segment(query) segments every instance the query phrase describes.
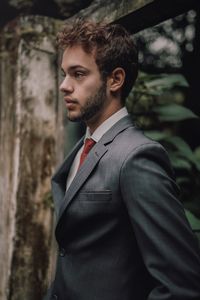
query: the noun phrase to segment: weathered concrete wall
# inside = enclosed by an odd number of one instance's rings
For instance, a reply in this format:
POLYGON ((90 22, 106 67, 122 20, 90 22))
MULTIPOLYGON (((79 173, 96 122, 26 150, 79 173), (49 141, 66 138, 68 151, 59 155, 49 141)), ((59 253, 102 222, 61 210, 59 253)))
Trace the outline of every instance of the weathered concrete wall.
POLYGON ((0 57, 0 153, 0 266, 1 273, 0 280, 0 300, 32 300, 41 299, 48 283, 54 266, 55 248, 52 237, 53 219, 53 211, 50 190, 50 177, 55 166, 62 158, 63 141, 62 108, 58 101, 57 55, 54 46, 56 22, 48 18, 31 17, 27 18, 24 17, 6 27, 2 33, 0 57), (59 147, 59 157, 57 153, 57 147, 59 147))
POLYGON ((0 27, 5 25, 6 23, 15 18, 20 14, 29 15, 40 15, 52 17, 62 19, 67 18, 78 12, 79 10, 84 8, 88 6, 92 1, 92 0, 37 0, 1 0, 0 11, 0 27))

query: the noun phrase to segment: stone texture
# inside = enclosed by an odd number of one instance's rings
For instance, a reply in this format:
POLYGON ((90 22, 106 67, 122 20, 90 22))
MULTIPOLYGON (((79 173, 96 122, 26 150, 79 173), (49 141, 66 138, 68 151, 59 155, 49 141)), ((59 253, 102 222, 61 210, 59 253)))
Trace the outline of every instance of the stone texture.
POLYGON ((55 257, 55 248, 52 236, 53 221, 53 210, 50 189, 50 178, 55 167, 62 158, 63 141, 62 108, 61 104, 58 100, 58 90, 57 53, 54 47, 54 42, 56 23, 52 19, 40 17, 23 17, 4 29, 1 37, 0 66, 0 177, 0 265, 1 272, 0 285, 0 300, 19 300, 23 299, 30 300, 41 299, 53 273, 55 257), (57 154, 59 147, 59 157, 57 154))
POLYGON ((23 14, 24 15, 40 15, 52 17, 60 19, 64 19, 69 17, 76 13, 80 10, 88 6, 93 0, 33 0, 35 1, 29 0, 1 0, 0 13, 0 27, 5 25, 6 23, 15 18, 19 15, 23 14))

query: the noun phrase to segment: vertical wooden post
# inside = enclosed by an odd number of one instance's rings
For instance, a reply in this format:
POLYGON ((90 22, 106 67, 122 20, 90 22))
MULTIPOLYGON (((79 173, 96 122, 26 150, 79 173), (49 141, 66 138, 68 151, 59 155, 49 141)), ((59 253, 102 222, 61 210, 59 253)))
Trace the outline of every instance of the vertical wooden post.
POLYGON ((57 57, 54 45, 56 22, 50 18, 42 17, 22 17, 17 21, 7 26, 2 33, 1 39, 0 64, 0 268, 1 272, 0 281, 0 300, 17 300, 21 299, 32 300, 41 299, 49 281, 53 266, 55 249, 52 245, 53 212, 50 189, 50 177, 55 166, 62 158, 63 141, 62 106, 58 100, 57 63, 57 57), (56 154, 59 147, 59 156, 56 154))

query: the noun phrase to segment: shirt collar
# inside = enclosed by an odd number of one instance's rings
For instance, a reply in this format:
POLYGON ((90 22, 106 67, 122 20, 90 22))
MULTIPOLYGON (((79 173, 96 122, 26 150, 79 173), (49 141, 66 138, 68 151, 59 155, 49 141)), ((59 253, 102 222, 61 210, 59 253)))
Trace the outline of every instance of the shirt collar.
POLYGON ((87 138, 91 138, 96 142, 98 142, 105 133, 116 123, 121 119, 127 115, 128 115, 128 111, 127 111, 126 107, 123 107, 107 119, 94 131, 92 135, 91 136, 90 131, 88 127, 87 127, 85 136, 84 140, 87 138))

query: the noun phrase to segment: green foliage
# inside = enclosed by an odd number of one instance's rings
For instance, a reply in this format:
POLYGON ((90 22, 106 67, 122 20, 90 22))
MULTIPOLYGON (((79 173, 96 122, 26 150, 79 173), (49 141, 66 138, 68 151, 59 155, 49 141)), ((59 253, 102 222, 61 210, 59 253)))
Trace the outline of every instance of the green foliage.
POLYGON ((180 74, 166 74, 152 75, 141 73, 134 88, 131 92, 127 100, 127 107, 138 125, 143 128, 146 135, 162 144, 167 150, 177 178, 177 182, 181 189, 181 199, 184 203, 185 207, 195 214, 200 219, 200 200, 199 196, 200 184, 200 146, 193 151, 186 141, 180 136, 179 129, 183 121, 193 119, 198 119, 198 116, 193 112, 184 106, 185 96, 188 85, 184 77, 180 74))
POLYGON ((189 222, 191 227, 195 233, 198 239, 199 244, 200 246, 200 219, 196 218, 190 211, 186 210, 185 209, 186 216, 189 222))
POLYGON ((18 9, 22 9, 23 7, 23 9, 30 8, 33 6, 33 1, 31 0, 10 0, 9 3, 10 5, 18 9))
POLYGON ((198 118, 193 112, 182 105, 183 99, 184 89, 188 88, 188 85, 184 77, 180 74, 168 74, 152 75, 141 73, 140 74, 135 87, 131 92, 127 100, 127 105, 129 110, 134 116, 139 117, 139 121, 145 126, 147 122, 149 128, 149 122, 146 120, 150 118, 152 124, 155 119, 157 124, 158 121, 165 122, 175 122, 184 120, 189 119, 198 118), (143 118, 145 115, 146 119, 143 123, 143 118))
POLYGON ((193 229, 193 230, 200 231, 200 220, 193 215, 190 211, 186 210, 185 211, 186 215, 189 221, 191 226, 193 229))
POLYGON ((52 195, 51 191, 50 191, 46 193, 43 198, 43 204, 46 209, 52 208, 50 209, 54 210, 54 206, 53 202, 52 195))
POLYGON ((184 77, 180 74, 170 74, 172 75, 164 74, 160 74, 159 77, 156 75, 151 76, 151 80, 150 80, 147 82, 145 82, 145 86, 149 89, 154 89, 158 91, 162 94, 164 90, 168 90, 167 91, 175 87, 175 86, 184 87, 188 87, 188 84, 184 77))
POLYGON ((190 110, 184 107, 177 104, 171 103, 173 104, 168 104, 162 105, 152 108, 152 111, 156 113, 159 120, 160 121, 171 122, 175 121, 180 121, 188 119, 197 118, 197 116, 190 110))

